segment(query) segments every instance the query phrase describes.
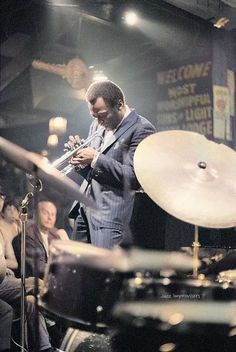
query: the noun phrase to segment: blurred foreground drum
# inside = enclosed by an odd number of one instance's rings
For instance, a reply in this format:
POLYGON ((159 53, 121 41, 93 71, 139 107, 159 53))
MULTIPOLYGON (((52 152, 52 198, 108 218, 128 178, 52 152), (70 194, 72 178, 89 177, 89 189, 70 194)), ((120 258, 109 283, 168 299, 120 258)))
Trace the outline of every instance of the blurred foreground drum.
POLYGON ((118 298, 122 283, 119 274, 110 270, 101 270, 94 266, 88 266, 86 261, 90 262, 91 258, 95 258, 100 262, 110 254, 109 250, 98 248, 91 245, 73 241, 55 241, 51 247, 49 259, 44 279, 45 283, 45 287, 41 295, 41 306, 47 311, 64 318, 71 322, 71 325, 81 326, 86 329, 90 329, 103 328, 109 312, 114 303, 118 298))
POLYGON ((138 301, 156 301, 156 302, 178 301, 236 301, 236 289, 230 283, 222 284, 205 279, 186 279, 175 277, 165 277, 161 278, 149 277, 144 277, 139 274, 135 278, 124 279, 124 280, 120 296, 120 301, 127 302, 138 301))
POLYGON ((188 302, 176 302, 160 303, 139 301, 128 303, 120 303, 115 306, 113 314, 114 320, 114 325, 113 346, 114 352, 170 352, 178 352, 235 352, 236 303, 188 302))
POLYGON ((41 299, 41 305, 48 311, 62 317, 75 324, 82 325, 83 329, 95 330, 106 327, 110 322, 111 312, 114 304, 122 298, 123 283, 130 278, 136 278, 147 274, 152 277, 158 276, 162 272, 189 272, 192 267, 192 258, 180 253, 133 249, 129 250, 124 250, 120 248, 111 250, 95 247, 91 245, 73 241, 55 241, 50 248, 50 255, 44 280, 45 284, 41 299))
POLYGON ((59 349, 65 352, 112 352, 111 341, 110 337, 108 335, 102 334, 91 333, 87 331, 72 329, 74 328, 69 328, 67 331, 65 336, 59 349))

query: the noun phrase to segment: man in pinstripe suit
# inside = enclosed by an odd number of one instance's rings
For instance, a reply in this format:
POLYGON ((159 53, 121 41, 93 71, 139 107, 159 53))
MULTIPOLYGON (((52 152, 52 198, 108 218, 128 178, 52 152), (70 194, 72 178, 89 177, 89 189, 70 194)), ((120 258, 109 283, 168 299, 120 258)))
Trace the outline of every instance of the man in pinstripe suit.
MULTIPOLYGON (((90 127, 89 136, 97 132, 101 138, 94 138, 90 146, 79 150, 70 162, 76 166, 81 166, 80 172, 85 179, 82 185, 87 195, 93 198, 98 207, 97 211, 85 207, 84 205, 80 206, 80 211, 88 226, 91 243, 100 247, 110 248, 126 240, 129 233, 129 223, 131 218, 134 200, 135 192, 140 186, 135 175, 133 165, 133 157, 137 146, 144 138, 151 134, 156 132, 155 127, 146 119, 129 108, 125 101, 124 95, 121 89, 114 83, 110 81, 94 82, 89 87, 86 94, 86 98, 90 112, 94 119, 90 127)), ((72 145, 78 141, 78 136, 72 137, 71 135, 68 144, 72 145)))

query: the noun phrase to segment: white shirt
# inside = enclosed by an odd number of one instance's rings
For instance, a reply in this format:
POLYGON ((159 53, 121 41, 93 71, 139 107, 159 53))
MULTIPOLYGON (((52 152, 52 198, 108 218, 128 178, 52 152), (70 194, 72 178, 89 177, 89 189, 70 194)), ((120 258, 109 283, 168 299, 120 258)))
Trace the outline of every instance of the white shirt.
POLYGON ((48 257, 49 252, 49 248, 48 237, 48 233, 45 233, 41 231, 40 232, 43 242, 44 247, 47 254, 48 257))
MULTIPOLYGON (((125 105, 125 112, 124 116, 116 128, 112 130, 105 130, 105 133, 103 139, 103 143, 102 148, 105 149, 107 144, 108 146, 110 141, 111 137, 113 137, 115 132, 121 124, 126 117, 130 114, 131 110, 128 106, 129 105, 125 105)), ((96 162, 100 154, 100 152, 97 152, 91 163, 91 167, 94 168, 96 162)))

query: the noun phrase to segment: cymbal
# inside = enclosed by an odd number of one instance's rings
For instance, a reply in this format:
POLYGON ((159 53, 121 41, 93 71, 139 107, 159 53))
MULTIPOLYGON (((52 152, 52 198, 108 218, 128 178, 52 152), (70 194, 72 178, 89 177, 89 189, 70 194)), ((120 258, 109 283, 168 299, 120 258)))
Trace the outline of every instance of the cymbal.
POLYGON ((170 214, 181 220, 195 225, 212 228, 226 228, 236 226, 236 154, 234 150, 222 144, 218 144, 197 133, 185 131, 166 131, 156 133, 144 139, 137 147, 134 157, 134 167, 138 180, 145 191, 153 201, 170 214))
POLYGON ((96 205, 93 200, 84 195, 80 190, 79 186, 73 181, 61 173, 50 164, 47 159, 35 153, 30 152, 11 142, 1 137, 0 138, 0 154, 6 159, 13 163, 17 167, 24 171, 33 175, 55 188, 58 191, 63 193, 66 199, 74 200, 78 200, 87 206, 97 209, 96 205))
MULTIPOLYGON (((100 251, 96 256, 95 252, 93 255, 85 255, 80 260, 81 265, 86 265, 89 267, 97 268, 106 271, 112 269, 117 271, 126 273, 135 271, 140 270, 151 270, 155 271, 166 270, 173 270, 177 271, 186 272, 192 270, 193 262, 193 258, 185 254, 177 252, 167 252, 152 250, 144 250, 136 248, 133 248, 129 250, 124 250, 120 248, 116 248, 108 251, 110 253, 100 251)), ((199 266, 199 262, 198 260, 197 266, 199 266)))

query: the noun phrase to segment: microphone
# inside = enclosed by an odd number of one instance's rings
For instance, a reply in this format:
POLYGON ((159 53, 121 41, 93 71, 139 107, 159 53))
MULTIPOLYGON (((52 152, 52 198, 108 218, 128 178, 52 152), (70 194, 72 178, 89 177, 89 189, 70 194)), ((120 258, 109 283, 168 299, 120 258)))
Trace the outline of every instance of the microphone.
POLYGON ((28 173, 27 172, 26 176, 28 180, 28 181, 33 188, 39 192, 43 190, 43 187, 42 182, 39 178, 35 177, 32 175, 28 173))
POLYGON ((29 203, 32 198, 33 198, 34 194, 32 192, 28 192, 30 193, 27 193, 24 199, 22 200, 21 205, 22 208, 26 207, 29 203))

